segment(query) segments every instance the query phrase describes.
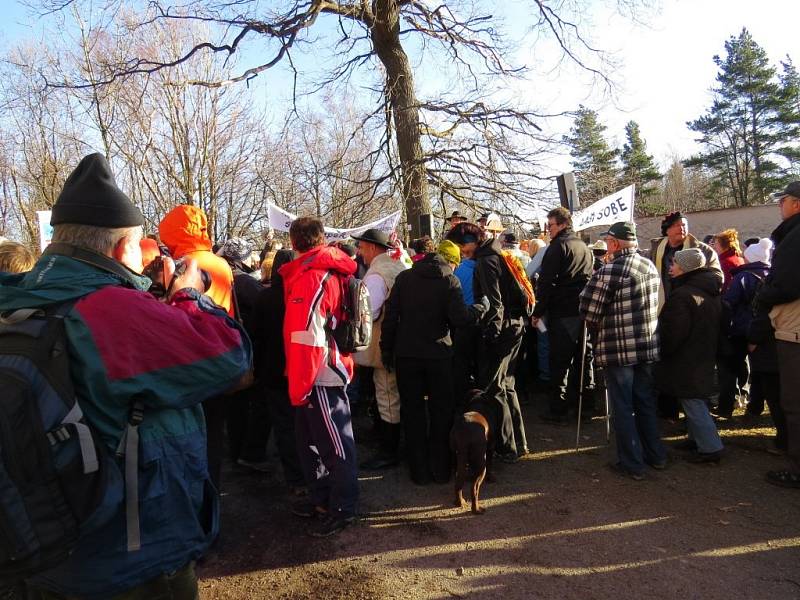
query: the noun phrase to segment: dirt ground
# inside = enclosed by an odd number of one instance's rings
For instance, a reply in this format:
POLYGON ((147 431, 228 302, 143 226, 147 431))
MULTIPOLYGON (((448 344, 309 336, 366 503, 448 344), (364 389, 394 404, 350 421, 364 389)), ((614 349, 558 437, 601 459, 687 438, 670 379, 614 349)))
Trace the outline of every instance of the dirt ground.
MULTIPOLYGON (((574 452, 575 427, 557 427, 538 422, 535 406, 523 406, 532 454, 512 465, 497 465, 497 483, 483 485, 486 513, 480 516, 451 506, 452 485, 415 486, 403 468, 380 473, 361 473, 361 523, 336 536, 319 541, 306 535, 307 523, 291 515, 276 459, 274 475, 229 470, 223 504, 223 547, 199 567, 202 600, 213 599, 476 599, 579 598, 782 599, 800 598, 800 492, 773 487, 764 481, 765 470, 783 467, 783 458, 768 454, 769 416, 746 426, 740 419, 719 427, 728 451, 720 466, 688 464, 676 452, 667 471, 651 471, 641 483, 618 476, 606 467, 614 448, 606 445, 604 420, 597 418, 583 428, 580 451, 574 452)), ((679 439, 681 424, 665 428, 667 443, 679 439)), ((360 444, 361 459, 372 450, 360 444)), ((361 418, 356 436, 368 426, 361 418)))

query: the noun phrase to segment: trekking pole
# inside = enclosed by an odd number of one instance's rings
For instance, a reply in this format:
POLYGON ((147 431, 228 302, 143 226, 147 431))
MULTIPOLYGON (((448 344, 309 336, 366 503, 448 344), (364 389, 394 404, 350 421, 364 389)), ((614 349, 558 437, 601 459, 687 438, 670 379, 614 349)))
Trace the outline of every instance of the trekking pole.
POLYGON ((575 450, 577 451, 579 447, 581 426, 582 408, 583 394, 584 378, 586 351, 587 335, 587 327, 585 321, 582 321, 582 329, 580 338, 581 348, 580 373, 579 379, 578 400, 577 425, 576 434, 576 441, 575 450))

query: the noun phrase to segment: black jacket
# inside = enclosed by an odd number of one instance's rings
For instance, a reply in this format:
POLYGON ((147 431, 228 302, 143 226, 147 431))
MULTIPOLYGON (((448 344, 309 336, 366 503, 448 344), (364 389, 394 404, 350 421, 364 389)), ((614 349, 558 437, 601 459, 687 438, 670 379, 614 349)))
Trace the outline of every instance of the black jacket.
POLYGON ((519 285, 505 264, 499 239, 488 239, 477 248, 473 257, 476 262, 473 278, 473 294, 476 302, 485 297, 488 307, 481 321, 481 328, 484 339, 490 343, 496 343, 502 336, 503 330, 508 328, 509 319, 520 319, 526 315, 526 309, 518 291, 519 285))
POLYGON ((283 326, 285 313, 284 290, 281 278, 273 277, 273 284, 269 287, 262 289, 256 299, 253 312, 252 325, 253 332, 252 336, 254 359, 254 369, 256 378, 260 384, 272 389, 280 389, 288 392, 288 381, 285 376, 286 362, 283 333, 283 326))
POLYGON ((248 334, 252 338, 254 337, 253 322, 254 311, 257 298, 262 289, 261 283, 250 274, 236 267, 232 267, 233 277, 233 292, 235 300, 235 306, 239 316, 248 334))
POLYGON ((454 276, 451 269, 441 256, 431 253, 413 265, 411 269, 401 272, 396 279, 387 302, 382 328, 380 346, 382 355, 405 358, 444 359, 452 357, 452 345, 450 333, 454 328, 467 326, 476 322, 481 309, 469 308, 465 305, 459 280, 454 276))
POLYGON ((536 287, 537 301, 533 313, 534 317, 566 317, 579 315, 579 295, 593 274, 594 258, 590 248, 569 228, 562 231, 552 240, 545 253, 536 287))
POLYGON ((656 380, 659 391, 677 398, 709 398, 714 392, 714 377, 721 313, 721 282, 716 269, 702 268, 672 279, 672 289, 659 316, 659 331, 661 343, 661 361, 656 368, 656 380))
POLYGON ((800 213, 784 221, 776 228, 771 237, 775 244, 770 272, 757 295, 757 302, 767 313, 774 305, 790 303, 800 298, 800 213))

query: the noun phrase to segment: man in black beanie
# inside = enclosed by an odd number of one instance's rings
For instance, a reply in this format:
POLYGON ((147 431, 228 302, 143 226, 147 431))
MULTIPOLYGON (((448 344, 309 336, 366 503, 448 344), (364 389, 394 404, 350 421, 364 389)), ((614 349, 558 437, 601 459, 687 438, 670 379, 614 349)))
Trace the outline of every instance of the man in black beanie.
POLYGON ((673 261, 674 255, 678 250, 693 248, 700 248, 706 259, 706 267, 718 271, 721 281, 723 276, 718 256, 712 248, 699 240, 689 233, 688 219, 679 211, 668 214, 661 222, 661 232, 663 237, 651 240, 650 258, 655 265, 661 277, 662 286, 659 295, 659 312, 671 290, 671 279, 669 273, 669 269, 673 261))
MULTIPOLYGON (((141 274, 142 214, 117 185, 105 157, 95 153, 85 157, 70 176, 52 210, 53 242, 26 276, 0 276, 0 312, 16 314, 21 321, 35 318, 27 309, 60 310, 67 344, 70 377, 81 422, 94 430, 90 440, 78 428, 66 430, 67 417, 52 418, 67 403, 40 393, 42 429, 56 434, 50 444, 54 477, 22 482, 36 492, 38 521, 63 523, 68 520, 58 508, 66 495, 77 507, 92 508, 72 525, 81 532, 77 537, 35 538, 39 545, 30 549, 32 555, 57 556, 61 559, 25 572, 31 597, 100 599, 113 597, 195 599, 198 592, 193 562, 203 555, 218 531, 218 499, 209 480, 206 459, 206 439, 200 402, 234 387, 250 369, 251 347, 241 327, 199 293, 204 287, 195 262, 188 261, 184 274, 174 277, 169 297, 160 302, 147 292, 152 282, 141 274), (67 467, 62 466, 67 456, 79 457, 67 467)), ((8 390, 10 407, 19 392, 8 390)), ((165 265, 174 271, 174 264, 166 257, 165 265)), ((9 477, 3 476, 2 483, 9 489, 9 477)))

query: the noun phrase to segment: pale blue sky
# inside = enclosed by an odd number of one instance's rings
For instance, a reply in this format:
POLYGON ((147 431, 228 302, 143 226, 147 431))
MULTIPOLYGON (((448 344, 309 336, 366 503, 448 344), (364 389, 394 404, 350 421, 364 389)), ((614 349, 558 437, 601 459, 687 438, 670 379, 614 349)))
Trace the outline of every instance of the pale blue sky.
MULTIPOLYGON (((589 2, 585 25, 595 46, 613 53, 621 66, 612 74, 620 85, 612 99, 577 70, 568 66, 553 71, 553 47, 533 39, 520 25, 529 6, 524 0, 497 0, 497 13, 505 15, 511 36, 520 42, 515 59, 539 73, 531 81, 520 83, 510 93, 530 100, 537 108, 551 112, 575 109, 579 103, 599 109, 611 141, 622 145, 624 124, 632 119, 639 123, 651 153, 664 165, 672 155, 686 157, 697 149, 685 122, 699 117, 710 102, 709 88, 713 85, 716 69, 711 57, 723 53, 723 42, 746 26, 776 64, 789 53, 800 64, 800 35, 796 32, 800 18, 800 0, 763 0, 757 4, 750 0, 663 0, 658 11, 643 15, 647 25, 636 24, 608 10, 604 2, 589 2)), ((41 38, 38 24, 31 22, 17 0, 1 0, 5 15, 0 25, 0 42, 6 45, 25 37, 41 38)), ((256 102, 264 99, 279 112, 291 93, 285 71, 261 74, 250 90, 242 89, 242 93, 253 94, 256 102)), ((442 80, 435 64, 417 61, 416 76, 424 97, 426 91, 441 87, 442 80)), ((553 119, 539 124, 556 135, 566 134, 571 123, 566 119, 553 119)), ((568 156, 552 164, 555 170, 568 170, 568 156)), ((306 66, 319 65, 319 55, 307 58, 306 66)), ((370 83, 368 77, 355 83, 370 83)))

